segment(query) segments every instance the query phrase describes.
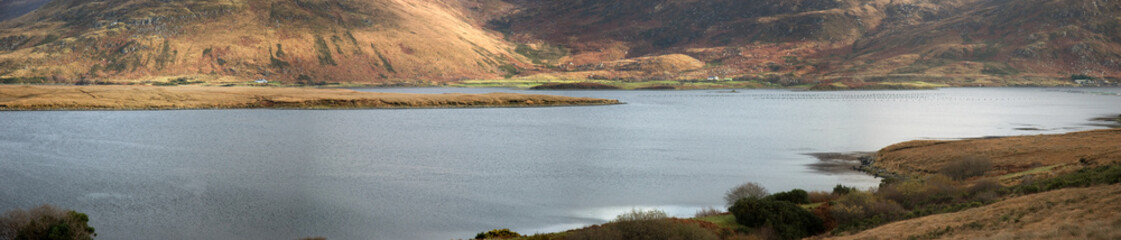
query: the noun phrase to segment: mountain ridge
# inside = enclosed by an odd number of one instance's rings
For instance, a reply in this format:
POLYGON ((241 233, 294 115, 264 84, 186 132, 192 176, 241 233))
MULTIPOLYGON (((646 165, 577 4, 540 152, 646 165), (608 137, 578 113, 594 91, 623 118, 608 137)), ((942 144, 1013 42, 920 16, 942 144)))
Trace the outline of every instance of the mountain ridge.
MULTIPOLYGON (((330 82, 369 84, 402 83, 434 83, 472 79, 517 78, 605 79, 630 81, 720 79, 752 80, 782 85, 812 84, 826 82, 873 82, 922 81, 960 86, 1048 85, 1072 84, 1074 78, 1121 83, 1121 3, 1101 0, 814 0, 745 2, 729 0, 591 0, 569 1, 523 0, 298 0, 192 0, 188 1, 120 0, 87 1, 54 0, 28 13, 0 22, 0 78, 8 82, 75 83, 94 81, 136 82, 170 76, 195 78, 210 82, 234 82, 260 78, 292 83, 319 84, 330 82), (704 66, 663 63, 662 58, 678 62, 701 62, 704 66)), ((43 0, 21 0, 2 4, 40 4, 43 0)))

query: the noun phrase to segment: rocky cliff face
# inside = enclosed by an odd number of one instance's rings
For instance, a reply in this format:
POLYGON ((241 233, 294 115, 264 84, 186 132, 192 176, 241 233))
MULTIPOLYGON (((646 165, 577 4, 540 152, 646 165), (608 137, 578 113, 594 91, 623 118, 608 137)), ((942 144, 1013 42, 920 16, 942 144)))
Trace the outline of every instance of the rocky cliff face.
MULTIPOLYGON (((9 82, 77 82, 93 80, 143 81, 169 76, 198 78, 208 81, 229 81, 261 78, 302 83, 341 82, 376 83, 435 81, 522 76, 637 80, 729 78, 762 80, 780 84, 800 84, 827 81, 862 82, 918 80, 963 85, 1056 84, 1074 77, 1116 82, 1121 72, 1121 3, 1107 0, 775 0, 746 1, 732 0, 372 0, 246 0, 224 1, 101 0, 97 1, 55 0, 16 19, 22 10, 0 12, 0 35, 0 79, 9 82), (703 63, 682 65, 670 62, 703 63)), ((34 6, 43 0, 0 2, 12 6, 34 6)))

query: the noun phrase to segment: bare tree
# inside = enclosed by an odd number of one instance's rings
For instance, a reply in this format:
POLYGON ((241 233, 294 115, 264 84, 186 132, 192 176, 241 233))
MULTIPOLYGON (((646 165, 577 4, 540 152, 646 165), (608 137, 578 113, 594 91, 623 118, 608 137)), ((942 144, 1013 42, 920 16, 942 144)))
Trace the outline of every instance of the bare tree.
POLYGON ((769 194, 767 190, 763 187, 757 183, 753 182, 747 182, 729 190, 726 194, 724 198, 726 202, 726 206, 730 206, 734 205, 736 201, 746 198, 761 198, 765 197, 769 194))

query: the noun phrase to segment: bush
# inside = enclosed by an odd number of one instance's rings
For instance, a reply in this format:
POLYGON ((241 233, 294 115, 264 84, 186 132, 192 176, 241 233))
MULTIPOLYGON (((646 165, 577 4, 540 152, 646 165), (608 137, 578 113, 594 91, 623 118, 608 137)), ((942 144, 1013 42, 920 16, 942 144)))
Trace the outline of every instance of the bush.
POLYGON ((843 230, 855 230, 869 228, 884 223, 900 219, 905 215, 906 211, 897 203, 891 200, 879 198, 869 193, 859 192, 853 192, 837 200, 828 213, 833 219, 837 221, 838 229, 843 230))
POLYGON ((735 217, 737 223, 749 227, 767 227, 774 231, 776 236, 782 239, 797 239, 818 234, 824 232, 824 228, 823 221, 813 214, 793 203, 782 201, 778 201, 754 198, 743 198, 736 202, 729 210, 735 217))
POLYGON ((1073 74, 1070 76, 1071 80, 1090 80, 1094 79, 1093 77, 1085 74, 1073 74))
POLYGON ((765 199, 769 200, 790 202, 796 204, 806 204, 810 203, 809 198, 807 192, 801 189, 793 189, 793 190, 785 192, 776 193, 766 197, 765 199))
POLYGON ((62 240, 89 240, 96 236, 95 229, 88 225, 89 218, 86 214, 70 210, 63 210, 47 205, 42 206, 29 210, 14 210, 6 212, 0 219, 0 239, 39 239, 62 240))
POLYGON ((477 234, 474 239, 506 239, 520 237, 521 235, 508 229, 496 229, 486 232, 482 232, 477 234))
POLYGON ((751 182, 747 182, 729 190, 726 194, 724 198, 727 206, 732 206, 739 200, 746 198, 760 199, 767 196, 769 194, 767 190, 763 187, 757 183, 751 182))
POLYGON ((614 221, 615 222, 637 221, 658 220, 665 219, 669 217, 664 211, 658 210, 653 210, 645 211, 637 209, 633 209, 628 212, 618 215, 614 221))
POLYGON ((894 201, 900 204, 907 209, 912 209, 931 204, 942 204, 951 203, 958 199, 957 197, 965 195, 966 189, 960 187, 947 177, 943 175, 933 175, 924 179, 909 179, 905 181, 882 186, 876 193, 877 197, 894 201))
POLYGON ((713 216, 723 215, 725 213, 723 212, 711 207, 705 207, 700 210, 696 213, 694 217, 697 218, 701 218, 713 216))
MULTIPOLYGON (((975 198, 980 195, 983 195, 991 193, 995 193, 1004 187, 998 182, 1000 181, 993 179, 984 179, 976 182, 971 186, 968 189, 969 194, 975 198)), ((986 200, 982 202, 987 202, 986 200)))
POLYGON ((956 180, 962 180, 983 175, 993 167, 990 159, 983 157, 970 156, 972 157, 964 157, 943 166, 939 173, 950 177, 956 180))
POLYGON ((849 194, 851 192, 858 191, 853 187, 849 187, 838 184, 834 188, 832 193, 835 195, 841 196, 849 194))
POLYGON ((646 211, 636 210, 619 215, 614 221, 600 226, 595 226, 579 230, 568 232, 564 238, 568 240, 608 240, 631 239, 677 239, 686 240, 690 239, 707 240, 716 240, 720 238, 696 224, 684 222, 678 222, 668 218, 663 211, 655 210, 646 211))
POLYGON ((828 231, 836 228, 838 225, 837 221, 833 218, 830 212, 832 207, 831 202, 822 202, 822 204, 812 210, 812 213, 820 219, 822 219, 825 230, 828 231))
POLYGON ((840 196, 828 192, 820 191, 813 191, 808 193, 808 198, 811 203, 823 203, 833 201, 839 198, 840 196))

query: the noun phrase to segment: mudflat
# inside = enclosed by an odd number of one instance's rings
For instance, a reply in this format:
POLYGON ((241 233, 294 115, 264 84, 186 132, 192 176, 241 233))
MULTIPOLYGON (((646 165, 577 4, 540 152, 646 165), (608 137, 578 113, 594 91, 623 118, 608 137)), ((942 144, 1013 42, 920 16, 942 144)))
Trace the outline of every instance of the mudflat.
POLYGON ((528 94, 498 93, 478 94, 419 94, 362 92, 344 89, 284 88, 259 87, 153 86, 56 86, 34 85, 0 85, 0 110, 156 110, 179 109, 227 109, 250 108, 305 109, 362 109, 385 108, 462 108, 485 107, 521 107, 619 104, 619 100, 528 94))

